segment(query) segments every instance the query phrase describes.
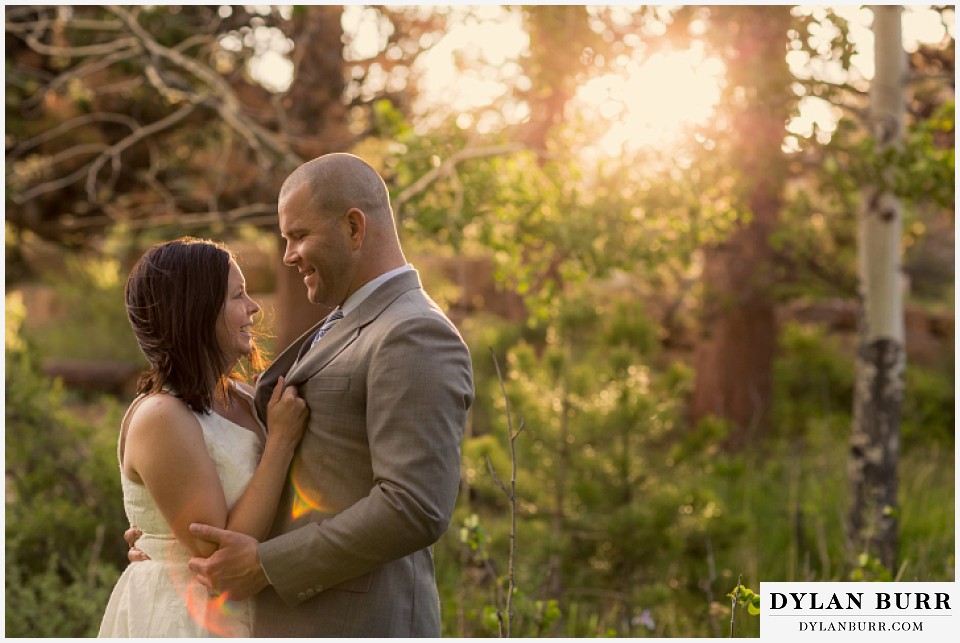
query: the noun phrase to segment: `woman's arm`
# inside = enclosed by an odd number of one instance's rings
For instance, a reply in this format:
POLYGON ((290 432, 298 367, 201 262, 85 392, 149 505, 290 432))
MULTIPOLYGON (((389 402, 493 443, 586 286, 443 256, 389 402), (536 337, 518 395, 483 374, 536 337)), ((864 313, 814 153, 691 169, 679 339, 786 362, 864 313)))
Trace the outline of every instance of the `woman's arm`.
POLYGON ((267 418, 268 431, 266 444, 257 470, 248 486, 229 514, 225 528, 252 536, 258 540, 263 540, 268 534, 273 521, 294 452, 302 437, 309 415, 305 401, 298 397, 296 388, 291 386, 285 389, 282 376, 268 403, 267 418))
POLYGON ((183 403, 172 396, 160 394, 144 401, 131 420, 126 440, 123 466, 129 477, 143 482, 178 539, 196 555, 209 556, 217 547, 193 536, 188 529, 191 523, 198 522, 239 531, 259 539, 265 537, 272 522, 292 456, 303 432, 308 414, 305 404, 292 386, 282 393, 279 384, 270 401, 268 417, 269 432, 261 461, 244 493, 229 512, 216 468, 207 451, 199 422, 183 403))
POLYGON ((161 393, 145 399, 130 420, 123 446, 123 469, 127 476, 143 483, 176 537, 196 555, 207 556, 215 550, 214 546, 191 535, 189 529, 190 523, 201 517, 225 526, 227 519, 226 501, 216 468, 208 453, 203 437, 202 429, 196 418, 182 402, 171 395, 161 393))

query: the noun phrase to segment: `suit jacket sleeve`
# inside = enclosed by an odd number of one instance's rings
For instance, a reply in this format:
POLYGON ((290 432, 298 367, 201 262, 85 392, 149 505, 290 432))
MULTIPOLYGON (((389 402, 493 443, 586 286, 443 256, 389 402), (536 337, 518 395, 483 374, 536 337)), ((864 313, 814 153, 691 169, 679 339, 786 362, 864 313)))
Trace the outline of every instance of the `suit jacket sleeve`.
POLYGON ((447 319, 431 314, 405 320, 387 331, 371 353, 367 381, 366 429, 375 481, 369 495, 338 514, 264 542, 258 547, 262 566, 281 598, 292 607, 318 592, 434 544, 450 525, 459 485, 462 435, 473 394, 470 354, 459 335, 447 319))

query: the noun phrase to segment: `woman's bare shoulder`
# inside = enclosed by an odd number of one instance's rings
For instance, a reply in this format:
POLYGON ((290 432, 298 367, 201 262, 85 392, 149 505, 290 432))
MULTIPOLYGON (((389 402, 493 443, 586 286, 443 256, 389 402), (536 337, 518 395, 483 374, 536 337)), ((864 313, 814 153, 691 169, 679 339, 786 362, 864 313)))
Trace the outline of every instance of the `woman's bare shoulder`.
POLYGON ((130 433, 149 434, 160 430, 167 431, 188 430, 199 429, 199 423, 194 415, 184 402, 170 393, 162 392, 146 396, 135 409, 129 421, 130 433))
POLYGON ((133 410, 121 439, 120 453, 123 470, 130 479, 139 482, 143 481, 143 474, 156 462, 172 462, 189 460, 204 444, 202 428, 199 421, 183 401, 168 393, 155 393, 142 398, 133 410))

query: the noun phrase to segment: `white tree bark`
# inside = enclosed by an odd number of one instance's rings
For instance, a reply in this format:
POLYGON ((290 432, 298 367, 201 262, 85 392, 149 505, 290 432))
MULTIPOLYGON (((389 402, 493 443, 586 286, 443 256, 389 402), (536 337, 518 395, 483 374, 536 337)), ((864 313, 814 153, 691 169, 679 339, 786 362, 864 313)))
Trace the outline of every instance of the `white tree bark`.
MULTIPOLYGON (((849 470, 852 498, 849 529, 854 557, 866 553, 879 560, 891 573, 895 572, 898 543, 897 465, 899 457, 900 420, 905 362, 901 253, 902 219, 900 202, 887 185, 864 185, 858 232, 858 259, 860 310, 858 348, 849 470)), ((906 101, 906 55, 902 47, 901 6, 873 6, 876 74, 870 92, 870 126, 879 150, 900 145, 903 137, 906 101)))

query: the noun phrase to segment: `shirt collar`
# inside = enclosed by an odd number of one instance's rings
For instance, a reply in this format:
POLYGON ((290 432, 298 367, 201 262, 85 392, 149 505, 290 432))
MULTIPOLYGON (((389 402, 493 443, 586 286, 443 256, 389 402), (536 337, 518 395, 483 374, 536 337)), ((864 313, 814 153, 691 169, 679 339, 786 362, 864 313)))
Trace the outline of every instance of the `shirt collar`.
POLYGON ((361 303, 381 285, 392 278, 402 273, 414 270, 413 266, 409 262, 402 266, 382 274, 367 282, 347 298, 341 307, 345 317, 358 307, 361 303))

